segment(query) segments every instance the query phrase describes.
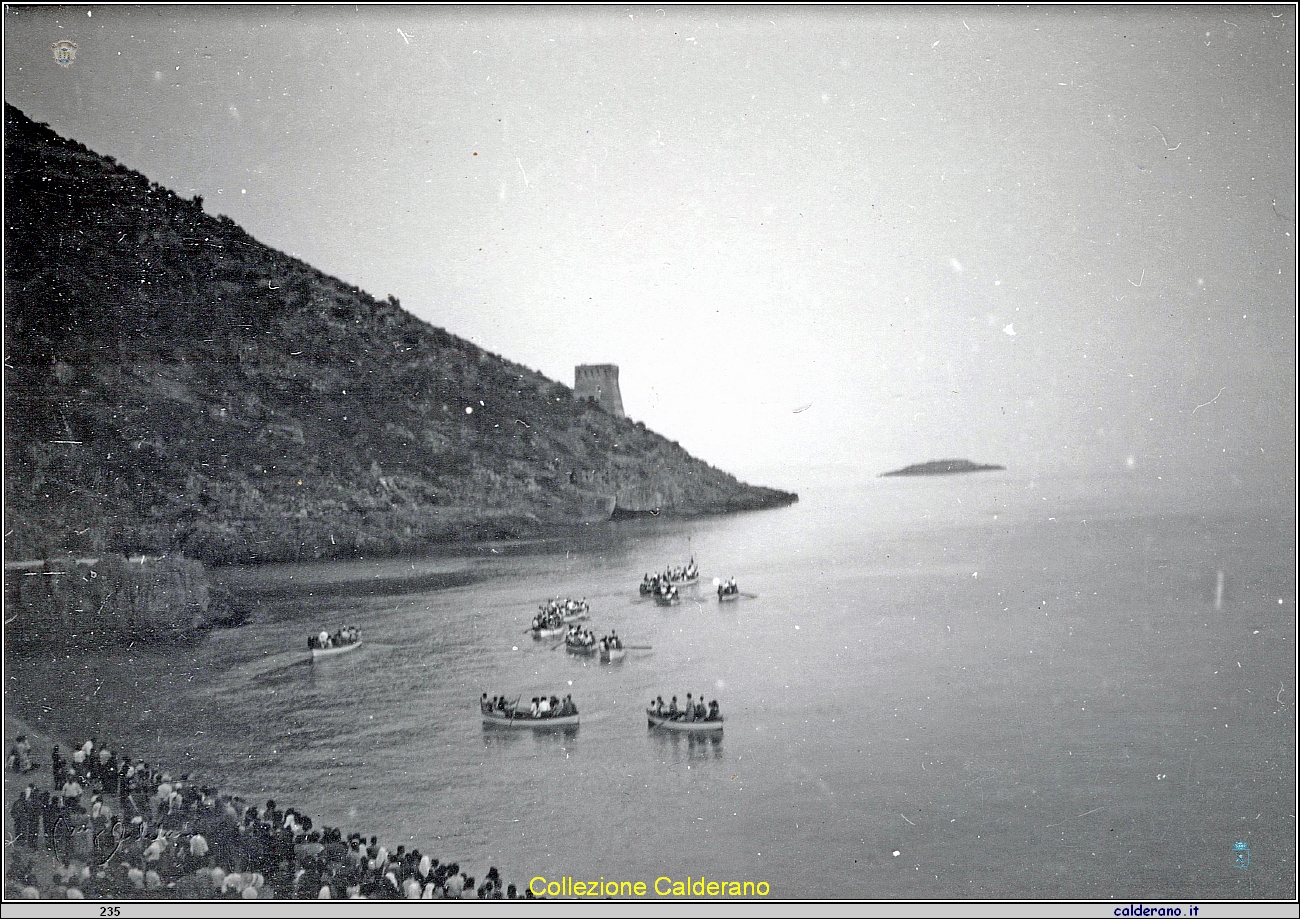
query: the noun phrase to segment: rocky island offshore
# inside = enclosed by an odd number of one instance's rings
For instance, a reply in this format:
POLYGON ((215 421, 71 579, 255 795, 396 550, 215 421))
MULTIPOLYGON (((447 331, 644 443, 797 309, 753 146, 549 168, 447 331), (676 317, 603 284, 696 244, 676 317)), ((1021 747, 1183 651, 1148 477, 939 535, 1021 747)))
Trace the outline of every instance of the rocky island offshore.
POLYGON ((957 474, 986 471, 1005 470, 1004 466, 998 465, 976 464, 966 459, 946 459, 917 464, 880 474, 880 477, 901 476, 927 476, 957 474))
POLYGON ((189 201, 5 106, 7 353, 5 453, 6 554, 9 559, 46 559, 63 555, 181 555, 213 565, 416 553, 452 541, 531 537, 610 519, 615 509, 680 517, 783 506, 798 499, 795 494, 743 484, 602 403, 417 319, 390 296, 381 300, 258 242, 227 218, 206 214, 199 197, 189 201))

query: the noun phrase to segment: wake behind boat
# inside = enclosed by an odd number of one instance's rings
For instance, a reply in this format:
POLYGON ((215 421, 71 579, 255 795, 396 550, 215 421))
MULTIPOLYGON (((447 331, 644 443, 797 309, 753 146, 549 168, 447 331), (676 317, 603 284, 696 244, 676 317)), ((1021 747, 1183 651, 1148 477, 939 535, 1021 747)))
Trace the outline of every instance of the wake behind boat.
POLYGON ((312 660, 339 655, 355 650, 361 646, 362 642, 359 630, 351 626, 345 626, 332 634, 324 630, 319 633, 308 637, 308 646, 312 655, 312 660))

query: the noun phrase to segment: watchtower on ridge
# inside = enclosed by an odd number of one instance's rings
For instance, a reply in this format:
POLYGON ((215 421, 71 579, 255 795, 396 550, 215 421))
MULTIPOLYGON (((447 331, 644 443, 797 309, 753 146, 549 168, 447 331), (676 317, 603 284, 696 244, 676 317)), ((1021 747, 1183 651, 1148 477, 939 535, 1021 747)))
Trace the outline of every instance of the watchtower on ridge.
POLYGON ((594 401, 610 414, 620 418, 625 417, 618 380, 618 366, 611 364, 579 365, 575 367, 574 400, 594 401))

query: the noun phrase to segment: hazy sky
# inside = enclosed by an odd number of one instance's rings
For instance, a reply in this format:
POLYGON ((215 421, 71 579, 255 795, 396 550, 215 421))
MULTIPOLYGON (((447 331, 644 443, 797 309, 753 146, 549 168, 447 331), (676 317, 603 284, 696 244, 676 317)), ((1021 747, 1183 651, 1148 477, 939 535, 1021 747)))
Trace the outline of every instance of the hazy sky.
POLYGON ((1296 15, 1292 5, 1168 8, 599 7, 5 8, 5 98, 31 116, 238 222, 259 238, 488 349, 572 385, 575 363, 618 363, 626 411, 710 462, 749 479, 797 487, 799 465, 845 461, 870 471, 955 455, 1024 469, 1231 477, 1294 484, 1296 401, 1296 15), (57 65, 50 44, 64 37, 78 43, 73 66, 57 65))

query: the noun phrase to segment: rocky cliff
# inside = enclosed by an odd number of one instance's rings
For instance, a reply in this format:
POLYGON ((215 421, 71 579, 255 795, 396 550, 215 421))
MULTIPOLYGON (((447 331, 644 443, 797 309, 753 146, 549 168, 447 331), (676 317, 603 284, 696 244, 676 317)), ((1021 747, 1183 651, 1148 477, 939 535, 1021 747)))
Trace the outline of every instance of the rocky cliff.
POLYGON ((5 105, 6 326, 5 451, 6 550, 9 557, 45 558, 67 552, 180 553, 209 562, 223 563, 417 552, 441 541, 534 535, 609 517, 614 507, 655 509, 669 517, 773 507, 797 500, 793 494, 745 485, 629 419, 613 417, 591 403, 575 403, 569 388, 415 318, 393 298, 381 300, 254 240, 233 222, 46 128, 5 105))

